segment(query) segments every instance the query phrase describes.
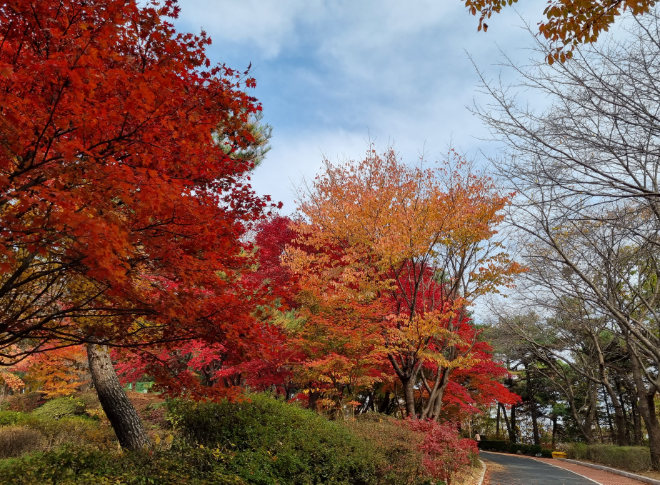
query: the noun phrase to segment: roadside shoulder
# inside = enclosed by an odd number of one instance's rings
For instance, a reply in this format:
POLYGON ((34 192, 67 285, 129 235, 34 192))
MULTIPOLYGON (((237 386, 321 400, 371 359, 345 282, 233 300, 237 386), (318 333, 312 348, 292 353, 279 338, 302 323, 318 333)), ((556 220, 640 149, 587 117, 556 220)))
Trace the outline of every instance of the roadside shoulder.
POLYGON ((629 472, 616 469, 601 465, 569 459, 560 458, 556 460, 560 461, 567 462, 582 466, 588 467, 599 470, 604 471, 618 475, 652 485, 660 485, 660 480, 658 480, 646 477, 629 472))

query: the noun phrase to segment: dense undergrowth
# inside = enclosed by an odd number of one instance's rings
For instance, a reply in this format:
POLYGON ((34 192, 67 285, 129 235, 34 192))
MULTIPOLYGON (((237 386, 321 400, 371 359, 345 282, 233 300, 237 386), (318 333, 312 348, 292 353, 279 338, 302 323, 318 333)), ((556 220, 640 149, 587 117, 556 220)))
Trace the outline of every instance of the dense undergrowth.
POLYGON ((332 421, 300 407, 265 395, 250 395, 248 400, 232 403, 194 403, 185 401, 155 402, 138 407, 150 430, 155 446, 149 451, 133 453, 119 451, 111 429, 92 399, 57 398, 30 412, 0 411, 0 459, 0 474, 4 483, 57 485, 108 484, 247 484, 263 485, 290 484, 415 485, 444 483, 431 473, 425 464, 430 457, 422 451, 427 436, 390 417, 372 414, 353 421, 332 421))

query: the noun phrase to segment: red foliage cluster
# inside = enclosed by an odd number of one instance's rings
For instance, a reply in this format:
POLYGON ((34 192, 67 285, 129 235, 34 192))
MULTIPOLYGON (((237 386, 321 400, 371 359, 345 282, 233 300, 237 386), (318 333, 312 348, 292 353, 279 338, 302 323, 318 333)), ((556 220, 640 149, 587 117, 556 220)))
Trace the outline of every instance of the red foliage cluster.
POLYGON ((424 453, 423 463, 429 474, 445 482, 450 485, 457 472, 470 466, 470 456, 478 454, 476 442, 470 439, 460 437, 456 425, 451 422, 439 423, 433 420, 407 420, 405 424, 413 430, 424 434, 424 440, 419 449, 424 453))
POLYGON ((235 159, 225 152, 227 144, 238 149, 254 141, 248 118, 261 108, 245 91, 256 84, 251 77, 223 66, 212 66, 204 51, 211 41, 206 35, 178 34, 170 21, 179 13, 174 1, 139 3, 134 0, 46 0, 42 1, 10 0, 0 5, 0 92, 2 147, 0 154, 0 262, 6 311, 0 317, 0 348, 7 359, 63 346, 92 341, 136 349, 155 342, 175 348, 179 341, 197 339, 231 345, 230 353, 244 355, 270 337, 255 324, 254 309, 268 300, 267 294, 241 275, 251 272, 251 245, 242 242, 248 226, 261 218, 268 201, 255 195, 245 179, 252 163, 235 159))

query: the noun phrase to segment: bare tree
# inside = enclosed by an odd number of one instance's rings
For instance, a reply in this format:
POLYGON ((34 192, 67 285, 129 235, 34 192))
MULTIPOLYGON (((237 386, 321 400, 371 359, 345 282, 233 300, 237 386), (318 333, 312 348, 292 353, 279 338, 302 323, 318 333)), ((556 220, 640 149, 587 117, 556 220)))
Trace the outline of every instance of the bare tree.
MULTIPOLYGON (((541 307, 549 311, 566 310, 566 302, 578 300, 583 316, 566 320, 578 324, 590 346, 598 371, 589 376, 590 382, 604 385, 614 404, 616 393, 609 380, 603 350, 599 348, 603 321, 615 329, 627 354, 638 399, 638 410, 647 428, 654 468, 660 469, 660 429, 655 410, 654 397, 660 388, 660 317, 660 285, 658 281, 658 257, 660 253, 660 191, 658 175, 660 168, 660 16, 656 13, 634 20, 627 38, 580 50, 571 62, 548 65, 541 60, 523 68, 507 61, 520 77, 521 87, 546 96, 551 106, 541 111, 536 111, 518 101, 513 88, 488 82, 482 77, 484 91, 492 97, 488 106, 475 106, 474 111, 491 129, 494 138, 506 146, 493 162, 509 185, 518 195, 511 209, 511 223, 522 234, 521 248, 530 271, 523 286, 541 307)), ((539 42, 538 51, 545 56, 544 46, 539 42)))

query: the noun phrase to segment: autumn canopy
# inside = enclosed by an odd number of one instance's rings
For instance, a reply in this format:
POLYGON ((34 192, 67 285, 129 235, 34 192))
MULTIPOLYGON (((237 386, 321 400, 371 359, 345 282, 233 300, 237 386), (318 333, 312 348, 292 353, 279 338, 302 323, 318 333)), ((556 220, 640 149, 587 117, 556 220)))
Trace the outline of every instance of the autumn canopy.
POLYGON ((249 73, 211 65, 204 52, 210 41, 205 35, 177 34, 170 22, 179 12, 173 0, 140 6, 133 0, 45 1, 12 0, 0 6, 0 193, 0 363, 10 370, 0 376, 14 390, 24 385, 15 372, 29 375, 45 397, 68 395, 90 380, 123 447, 135 449, 149 445, 149 439, 116 374, 115 366, 126 383, 148 377, 160 392, 197 399, 231 397, 244 388, 269 389, 320 411, 339 414, 347 405, 395 412, 400 392, 408 418, 458 419, 496 401, 511 404, 518 399, 497 382, 507 371, 493 362, 492 350, 470 318, 469 307, 477 297, 510 284, 521 268, 510 260, 495 234, 511 195, 498 192, 488 177, 475 171, 453 151, 442 164, 409 166, 391 150, 379 154, 371 148, 363 160, 334 165, 327 161, 321 175, 302 189, 298 217, 270 217, 271 202, 252 193, 247 176, 266 150, 267 135, 255 125, 261 107, 248 91, 256 85, 249 73))

